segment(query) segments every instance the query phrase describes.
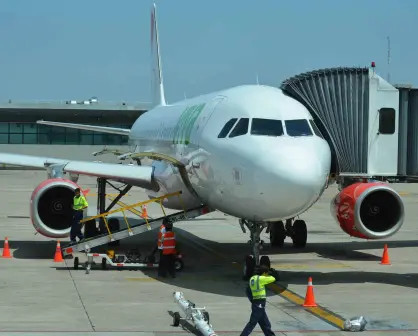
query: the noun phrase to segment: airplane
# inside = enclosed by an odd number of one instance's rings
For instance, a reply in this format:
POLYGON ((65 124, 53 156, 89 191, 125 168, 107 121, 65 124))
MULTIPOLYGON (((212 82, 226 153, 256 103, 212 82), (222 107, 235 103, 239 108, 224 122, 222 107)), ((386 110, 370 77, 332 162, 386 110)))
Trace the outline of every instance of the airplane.
MULTIPOLYGON (((203 204, 224 213, 238 218, 243 232, 248 229, 251 237, 252 257, 258 265, 262 243, 260 235, 265 228, 270 235, 270 244, 282 247, 286 237, 291 237, 294 247, 303 248, 307 242, 307 224, 297 217, 314 205, 328 186, 332 160, 330 146, 321 133, 307 108, 278 88, 262 85, 242 85, 168 104, 165 97, 156 10, 154 3, 151 10, 151 51, 152 59, 153 107, 138 118, 130 129, 45 121, 37 121, 42 124, 128 136, 130 144, 136 148, 134 154, 143 154, 151 159, 148 164, 139 160, 137 165, 125 165, 96 162, 75 161, 52 158, 0 153, 0 162, 13 165, 46 168, 49 177, 39 184, 32 193, 30 209, 32 222, 36 230, 47 237, 58 238, 68 237, 71 224, 71 214, 61 212, 56 203, 71 202, 74 190, 78 185, 63 175, 77 176, 82 175, 100 177, 146 189, 150 199, 181 190, 183 204, 189 209, 203 204), (182 162, 185 166, 188 174, 182 174, 172 162, 182 162)), ((331 202, 332 214, 343 231, 351 236, 366 239, 378 239, 390 237, 402 227, 404 219, 404 205, 398 193, 387 184, 378 182, 356 182, 343 187, 331 202)), ((183 209, 180 202, 175 198, 165 200, 163 206, 170 209, 183 209)), ((247 257, 246 266, 250 267, 251 262, 247 257)))

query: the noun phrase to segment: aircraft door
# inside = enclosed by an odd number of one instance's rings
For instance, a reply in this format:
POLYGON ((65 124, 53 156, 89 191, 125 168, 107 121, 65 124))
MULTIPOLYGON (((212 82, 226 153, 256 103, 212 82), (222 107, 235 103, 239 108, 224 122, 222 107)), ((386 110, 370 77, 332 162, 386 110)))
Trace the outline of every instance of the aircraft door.
POLYGON ((218 96, 212 100, 205 109, 205 112, 201 114, 196 124, 196 130, 195 132, 198 146, 200 147, 201 142, 201 138, 203 131, 205 128, 214 111, 217 107, 226 97, 224 96, 218 96))

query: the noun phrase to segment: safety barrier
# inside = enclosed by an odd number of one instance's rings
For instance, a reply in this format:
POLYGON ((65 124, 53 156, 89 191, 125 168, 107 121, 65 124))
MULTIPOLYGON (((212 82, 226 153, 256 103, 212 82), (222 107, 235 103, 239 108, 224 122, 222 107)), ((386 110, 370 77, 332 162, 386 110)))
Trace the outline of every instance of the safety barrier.
MULTIPOLYGON (((151 203, 159 203, 160 206, 164 215, 167 216, 161 201, 170 197, 177 196, 182 207, 185 215, 186 215, 186 210, 183 202, 181 198, 181 191, 171 193, 149 200, 122 207, 117 209, 113 210, 97 215, 85 218, 80 221, 80 223, 84 223, 93 220, 103 218, 104 223, 111 240, 113 242, 113 237, 111 231, 109 227, 107 218, 106 217, 113 214, 122 212, 128 231, 129 235, 133 235, 132 231, 126 216, 125 212, 135 208, 141 206, 141 208, 151 203)), ((143 218, 146 222, 148 230, 152 230, 148 221, 148 216, 144 216, 143 218)))

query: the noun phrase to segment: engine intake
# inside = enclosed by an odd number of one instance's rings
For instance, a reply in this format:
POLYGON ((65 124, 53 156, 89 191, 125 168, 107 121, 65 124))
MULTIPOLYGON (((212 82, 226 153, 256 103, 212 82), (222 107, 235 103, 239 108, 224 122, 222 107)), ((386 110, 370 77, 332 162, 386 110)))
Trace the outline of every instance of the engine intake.
POLYGON ((42 182, 36 187, 31 196, 30 209, 30 213, 33 226, 38 232, 45 236, 52 238, 64 238, 69 236, 72 223, 73 214, 72 207, 74 191, 79 186, 71 181, 65 179, 58 178, 54 179, 49 179, 42 182))
POLYGON ((343 231, 352 236, 365 239, 381 239, 389 237, 393 235, 402 227, 404 220, 404 207, 403 202, 398 193, 387 184, 379 182, 371 183, 356 183, 347 187, 337 194, 331 203, 331 212, 333 216, 340 225, 343 231))

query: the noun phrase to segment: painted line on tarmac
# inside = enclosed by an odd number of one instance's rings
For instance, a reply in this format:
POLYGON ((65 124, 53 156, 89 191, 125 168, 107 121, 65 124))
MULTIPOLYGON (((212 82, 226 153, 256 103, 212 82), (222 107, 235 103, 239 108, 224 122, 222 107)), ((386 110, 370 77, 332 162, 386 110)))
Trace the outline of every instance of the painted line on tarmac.
MULTIPOLYGON (((276 283, 268 285, 268 289, 272 290, 275 293, 286 300, 296 305, 300 306, 313 315, 317 317, 327 323, 341 330, 343 330, 344 323, 345 319, 341 316, 321 306, 315 307, 302 307, 304 302, 304 298, 296 293, 285 287, 276 283)), ((188 237, 191 234, 185 231, 186 232, 181 232, 180 236, 182 236, 202 249, 205 250, 211 254, 219 257, 223 260, 229 261, 225 256, 218 252, 210 248, 202 243, 196 241, 188 237)), ((242 269, 239 262, 232 262, 233 267, 237 268, 242 269)))
POLYGON ((279 264, 271 263, 272 268, 285 269, 315 269, 319 268, 330 269, 353 268, 349 266, 339 263, 326 263, 306 264, 279 264))

